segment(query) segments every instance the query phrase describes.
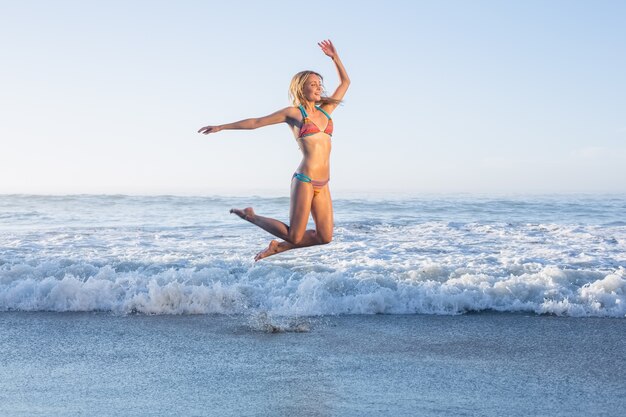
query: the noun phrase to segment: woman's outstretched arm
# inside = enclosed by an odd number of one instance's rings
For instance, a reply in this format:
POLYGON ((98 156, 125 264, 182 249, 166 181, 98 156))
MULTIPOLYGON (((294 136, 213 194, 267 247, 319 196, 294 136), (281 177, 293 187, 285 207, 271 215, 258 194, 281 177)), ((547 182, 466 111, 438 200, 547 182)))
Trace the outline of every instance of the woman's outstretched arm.
POLYGON ((213 125, 205 126, 198 130, 198 132, 203 134, 216 133, 222 130, 256 129, 265 126, 283 122, 287 122, 291 107, 287 107, 269 115, 263 117, 246 119, 231 123, 220 125, 213 125))
MULTIPOLYGON (((330 40, 326 40, 319 43, 318 44, 324 53, 332 59, 335 65, 339 78, 340 82, 337 88, 330 98, 337 100, 342 100, 350 84, 350 80, 346 70, 334 46, 330 40)), ((327 111, 332 111, 338 104, 326 104, 325 106, 327 111)))

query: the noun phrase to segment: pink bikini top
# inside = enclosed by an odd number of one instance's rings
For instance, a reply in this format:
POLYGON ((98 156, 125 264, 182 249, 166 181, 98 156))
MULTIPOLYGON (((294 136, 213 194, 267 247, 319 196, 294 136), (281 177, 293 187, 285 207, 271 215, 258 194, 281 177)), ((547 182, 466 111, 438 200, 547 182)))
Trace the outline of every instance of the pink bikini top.
MULTIPOLYGON (((301 125, 298 138, 301 138, 312 135, 317 133, 322 132, 316 124, 309 118, 304 108, 301 104, 299 107, 303 117, 302 127, 301 125)), ((324 114, 328 118, 328 122, 326 127, 323 132, 331 136, 333 131, 333 123, 332 119, 329 114, 320 107, 316 105, 316 108, 324 114)))

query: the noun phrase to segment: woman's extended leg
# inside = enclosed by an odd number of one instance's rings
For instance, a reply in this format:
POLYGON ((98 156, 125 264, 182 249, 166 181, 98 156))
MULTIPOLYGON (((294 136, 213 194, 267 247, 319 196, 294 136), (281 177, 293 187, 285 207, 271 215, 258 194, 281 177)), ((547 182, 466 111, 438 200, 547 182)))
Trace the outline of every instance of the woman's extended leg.
POLYGON ((310 239, 306 232, 306 227, 311 211, 313 195, 312 185, 293 179, 291 188, 290 211, 290 225, 288 226, 284 223, 272 218, 265 217, 255 214, 252 208, 240 209, 231 209, 231 212, 267 231, 277 237, 294 244, 304 243, 310 239))
POLYGON ((292 249, 329 243, 332 239, 334 222, 333 217, 332 202, 328 185, 321 189, 317 195, 314 195, 311 204, 311 210, 316 226, 316 230, 306 230, 303 239, 298 243, 292 243, 288 241, 280 242, 272 240, 266 249, 258 253, 255 258, 256 261, 272 255, 292 249))

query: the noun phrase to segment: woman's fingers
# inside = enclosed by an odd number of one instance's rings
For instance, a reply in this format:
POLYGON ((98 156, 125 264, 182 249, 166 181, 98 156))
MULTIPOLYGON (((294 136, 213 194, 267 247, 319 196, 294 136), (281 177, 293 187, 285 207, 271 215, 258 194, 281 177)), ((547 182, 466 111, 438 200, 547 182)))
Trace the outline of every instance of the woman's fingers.
POLYGON ((333 45, 331 41, 329 40, 324 40, 320 42, 318 42, 318 46, 320 46, 320 47, 325 54, 331 56, 335 54, 335 50, 333 45))

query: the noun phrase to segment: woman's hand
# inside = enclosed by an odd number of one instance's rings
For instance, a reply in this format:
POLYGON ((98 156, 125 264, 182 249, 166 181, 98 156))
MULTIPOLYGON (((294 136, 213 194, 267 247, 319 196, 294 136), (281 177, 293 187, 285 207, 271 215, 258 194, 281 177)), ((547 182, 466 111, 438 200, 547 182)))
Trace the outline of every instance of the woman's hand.
POLYGON ((335 103, 324 103, 324 109, 328 112, 332 112, 343 98, 350 84, 350 80, 343 64, 340 59, 334 46, 330 40, 325 40, 318 43, 318 44, 324 53, 331 58, 338 72, 340 82, 337 88, 330 98, 336 101, 335 103))
POLYGON ((334 46, 330 40, 325 40, 323 41, 318 43, 318 44, 324 53, 325 54, 332 59, 333 59, 337 56, 337 52, 334 46))
POLYGON ((198 133, 201 133, 206 135, 210 133, 216 133, 222 130, 220 126, 205 126, 198 130, 198 133))

